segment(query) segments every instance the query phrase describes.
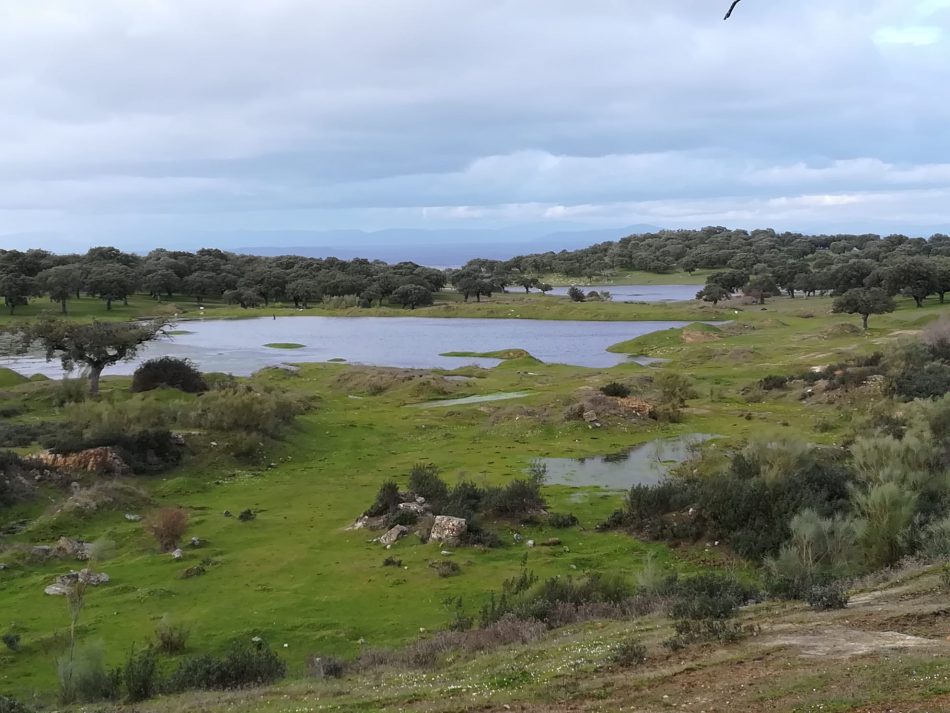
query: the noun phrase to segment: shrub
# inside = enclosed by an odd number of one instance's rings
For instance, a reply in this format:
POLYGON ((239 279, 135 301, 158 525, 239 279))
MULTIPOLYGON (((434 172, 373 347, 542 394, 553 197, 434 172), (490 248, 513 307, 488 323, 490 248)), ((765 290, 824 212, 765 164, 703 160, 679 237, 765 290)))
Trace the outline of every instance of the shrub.
POLYGON ((541 494, 542 481, 538 478, 527 478, 525 479, 515 479, 503 487, 486 489, 483 501, 485 510, 497 516, 524 516, 544 509, 545 502, 541 494))
POLYGON ((57 668, 60 698, 61 702, 67 704, 79 702, 83 703, 118 699, 121 683, 121 671, 117 669, 110 671, 105 668, 101 647, 87 646, 76 650, 73 654, 60 657, 57 668))
POLYGON ((461 573, 461 567, 456 562, 449 560, 440 560, 429 565, 435 570, 439 577, 448 577, 455 576, 461 573))
POLYGON ((0 713, 33 713, 33 710, 18 700, 8 696, 0 695, 0 713))
POLYGON ((765 377, 758 382, 758 386, 765 391, 785 389, 790 377, 777 375, 770 375, 765 377))
POLYGON ((628 639, 615 646, 611 652, 610 659, 612 663, 623 666, 634 666, 643 664, 647 658, 647 651, 645 646, 637 639, 628 639))
POLYGON ((197 689, 224 690, 268 684, 281 679, 286 673, 286 664, 267 645, 236 645, 222 657, 203 655, 192 657, 182 661, 169 680, 169 689, 174 692, 197 689))
POLYGON ((691 644, 708 642, 733 643, 740 640, 746 633, 740 624, 731 620, 713 619, 703 619, 701 620, 679 620, 674 623, 674 629, 677 635, 664 641, 663 645, 672 651, 677 651, 691 644))
POLYGON ((739 606, 756 597, 757 593, 755 589, 743 584, 732 575, 712 573, 703 573, 687 579, 677 580, 672 587, 674 599, 669 611, 671 618, 682 620, 725 619, 733 616, 739 606))
POLYGON ((131 392, 143 392, 162 387, 174 388, 189 393, 200 393, 208 390, 208 386, 199 372, 189 360, 166 356, 147 361, 140 365, 133 374, 131 392))
POLYGON ((250 435, 261 434, 275 439, 292 423, 296 416, 304 412, 309 404, 301 397, 275 390, 257 390, 246 385, 241 385, 236 388, 212 390, 202 396, 188 415, 191 425, 209 430, 250 435))
POLYGON ((256 515, 253 510, 249 509, 245 509, 240 512, 238 516, 238 520, 242 522, 247 522, 256 519, 256 515))
POLYGON ((167 615, 162 618, 154 632, 155 644, 158 650, 167 655, 176 655, 185 651, 189 634, 189 630, 185 627, 181 625, 174 625, 167 615))
POLYGON ((122 675, 126 690, 128 702, 139 702, 151 698, 158 690, 158 681, 157 658, 155 652, 149 648, 137 654, 132 650, 122 671, 122 675))
POLYGON ((157 542, 162 552, 167 552, 176 548, 178 543, 187 529, 188 519, 187 513, 183 509, 167 507, 159 510, 148 519, 145 524, 146 529, 150 532, 157 542))
POLYGON ((502 542, 499 536, 493 530, 483 527, 478 519, 473 517, 468 520, 468 527, 465 533, 461 537, 461 543, 470 546, 480 546, 490 548, 497 548, 502 546, 502 542))
POLYGON ((403 565, 402 560, 396 558, 392 556, 389 556, 383 560, 383 567, 390 567, 401 568, 403 565))
POLYGON ((5 646, 12 652, 18 652, 20 649, 21 635, 13 632, 6 632, 0 638, 5 646))
POLYGON ((627 386, 618 382, 611 382, 599 388, 602 393, 607 396, 612 397, 624 398, 629 396, 631 393, 631 389, 627 386))
POLYGON ((435 465, 419 463, 413 466, 409 475, 409 490, 416 495, 423 497, 437 511, 446 501, 448 494, 448 486, 438 475, 438 469, 435 465))
POLYGON ((553 512, 549 514, 547 522, 552 527, 562 529, 573 527, 577 525, 579 521, 573 513, 566 514, 553 512))
POLYGON ((695 398, 697 394, 689 378, 674 372, 664 372, 656 376, 654 382, 660 393, 660 399, 663 404, 677 408, 683 407, 688 399, 695 398))
POLYGON ((577 302, 585 302, 586 297, 583 291, 579 288, 575 286, 571 286, 568 290, 567 294, 572 301, 577 302))
POLYGON ((365 511, 365 515, 371 517, 377 517, 388 513, 393 510, 395 510, 400 502, 400 498, 398 484, 394 481, 390 480, 383 483, 378 492, 375 501, 371 507, 365 511))
POLYGON ((331 678, 336 679, 341 678, 345 675, 346 669, 346 662, 339 658, 331 656, 312 656, 308 662, 308 670, 311 676, 318 678, 331 678))
POLYGON ((820 611, 841 609, 846 608, 848 601, 848 597, 843 587, 838 583, 832 583, 825 585, 817 585, 812 587, 808 592, 806 598, 807 603, 814 609, 820 611))
POLYGON ((390 528, 398 525, 402 525, 410 528, 418 522, 419 516, 417 513, 407 510, 402 510, 398 509, 395 511, 390 513, 386 520, 386 525, 390 528))
POLYGON ((950 591, 950 565, 945 565, 941 568, 939 577, 941 585, 944 590, 950 591))

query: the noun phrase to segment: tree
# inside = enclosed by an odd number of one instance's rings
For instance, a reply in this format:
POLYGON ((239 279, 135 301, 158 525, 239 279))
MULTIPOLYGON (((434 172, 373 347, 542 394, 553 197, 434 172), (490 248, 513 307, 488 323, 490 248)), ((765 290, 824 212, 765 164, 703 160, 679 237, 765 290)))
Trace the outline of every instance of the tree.
POLYGON ((922 307, 924 298, 937 291, 939 284, 939 277, 936 267, 925 258, 917 256, 897 259, 885 267, 883 278, 884 286, 890 294, 902 293, 913 298, 918 308, 922 307))
POLYGON ((861 314, 863 327, 866 331, 868 327, 868 319, 871 314, 881 314, 893 312, 896 307, 894 300, 882 288, 852 288, 834 300, 832 311, 836 313, 861 314))
POLYGON ((582 290, 576 286, 571 286, 568 290, 567 294, 573 302, 583 302, 586 300, 586 296, 582 290))
POLYGON ((38 295, 38 287, 35 279, 22 274, 10 272, 1 272, 0 277, 0 292, 4 297, 4 303, 9 309, 10 315, 14 314, 15 308, 21 305, 26 305, 30 297, 38 295))
POLYGON ((194 296, 196 302, 200 305, 205 297, 221 293, 220 281, 216 274, 209 271, 196 271, 183 279, 181 285, 181 289, 187 294, 194 296))
POLYGON ((169 298, 172 298, 175 291, 179 289, 181 281, 175 272, 168 269, 159 269, 146 274, 143 279, 143 287, 153 298, 159 299, 163 293, 169 298))
POLYGON ((729 299, 731 294, 725 289, 716 283, 712 283, 706 285, 702 290, 697 293, 696 298, 706 302, 711 302, 715 307, 719 301, 729 299))
POLYGON ((106 301, 107 310, 112 310, 112 301, 119 300, 127 301, 128 296, 134 292, 136 283, 134 270, 121 264, 112 264, 104 263, 91 268, 86 279, 86 290, 106 301))
POLYGON ((544 294, 545 294, 553 289, 553 286, 548 283, 540 282, 537 286, 538 290, 544 294))
POLYGON ((37 343, 45 352, 47 362, 58 356, 64 369, 70 371, 77 363, 86 366, 89 371, 89 387, 91 396, 98 395, 101 374, 106 367, 134 357, 143 344, 159 339, 168 323, 163 320, 153 320, 145 322, 125 322, 111 323, 96 321, 86 324, 80 324, 58 319, 43 319, 17 329, 19 351, 25 351, 37 343))
POLYGON ((520 274, 515 279, 515 284, 517 284, 525 289, 526 294, 530 293, 530 288, 539 286, 540 282, 537 278, 524 274, 520 274))
POLYGON ((748 282, 748 274, 740 270, 725 270, 708 275, 706 285, 714 284, 718 285, 731 294, 735 292, 748 282))
POLYGON ((420 285, 410 284, 399 286, 393 293, 390 298, 392 302, 413 309, 419 306, 431 305, 433 301, 432 293, 427 288, 420 285))
POLYGON ((62 265, 50 268, 41 272, 37 277, 38 284, 41 290, 49 294, 50 298, 60 303, 62 315, 67 314, 67 301, 73 297, 82 286, 82 274, 78 265, 72 264, 70 265, 62 265))
POLYGON ((771 274, 767 273, 760 273, 752 276, 743 288, 745 294, 758 300, 758 304, 765 304, 766 297, 775 296, 778 292, 778 288, 771 274))

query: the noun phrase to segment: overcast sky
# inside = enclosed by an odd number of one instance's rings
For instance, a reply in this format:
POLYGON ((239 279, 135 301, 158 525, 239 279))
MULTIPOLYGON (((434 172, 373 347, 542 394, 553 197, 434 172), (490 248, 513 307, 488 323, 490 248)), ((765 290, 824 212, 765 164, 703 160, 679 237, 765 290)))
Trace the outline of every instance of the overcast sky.
POLYGON ((644 223, 673 228, 712 224, 819 231, 950 232, 950 0, 743 0, 730 21, 721 21, 728 0, 0 0, 0 247, 84 247, 91 243, 172 243, 180 235, 217 234, 225 245, 237 231, 407 227, 431 229, 535 225, 608 227, 644 223))

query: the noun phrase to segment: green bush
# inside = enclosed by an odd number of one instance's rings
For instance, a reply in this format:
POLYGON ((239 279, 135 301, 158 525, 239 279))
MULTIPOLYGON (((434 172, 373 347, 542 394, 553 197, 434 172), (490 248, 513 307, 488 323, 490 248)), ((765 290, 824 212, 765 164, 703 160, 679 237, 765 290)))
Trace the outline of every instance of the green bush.
POLYGON ((173 692, 199 689, 216 690, 225 690, 256 686, 272 683, 284 677, 286 673, 286 665, 273 650, 262 644, 236 645, 222 657, 206 654, 185 659, 171 675, 168 682, 168 689, 173 692))
POLYGON ((133 374, 131 392, 143 392, 162 387, 175 388, 187 393, 200 393, 208 390, 208 386, 200 373, 189 360, 166 356, 149 360, 140 365, 133 374))
POLYGON ((155 645, 159 651, 167 655, 176 655, 185 651, 187 644, 187 640, 190 632, 186 627, 174 624, 166 614, 162 619, 157 626, 154 635, 155 645))
POLYGON ((117 700, 121 687, 121 669, 107 670, 104 664, 102 649, 96 646, 86 646, 75 650, 72 655, 65 655, 59 658, 57 667, 60 701, 65 704, 78 703, 88 703, 106 700, 117 700))
POLYGON ((449 560, 439 560, 431 564, 431 566, 441 578, 455 576, 461 573, 461 567, 456 562, 449 560))
POLYGON ((20 649, 21 635, 13 632, 6 632, 0 638, 7 649, 13 652, 18 652, 20 649))
POLYGON ((0 695, 0 713, 34 713, 33 709, 14 698, 4 695, 0 695))
POLYGON ((552 527, 559 529, 564 529, 576 526, 579 522, 577 517, 572 513, 566 514, 553 512, 548 515, 547 523, 552 527))
POLYGON ((542 481, 538 478, 515 479, 503 487, 493 487, 485 489, 482 503, 485 510, 494 515, 504 517, 520 517, 537 512, 545 508, 545 502, 541 494, 542 481))
POLYGON ((627 386, 618 382, 611 382, 599 388, 602 393, 607 396, 612 397, 624 398, 629 396, 631 393, 631 389, 627 386))
POLYGON ((734 615, 738 607, 756 598, 758 594, 756 589, 742 583, 732 575, 707 572, 685 579, 678 580, 672 584, 670 594, 674 597, 668 613, 672 618, 681 620, 728 619, 734 615))
POLYGON ((296 417, 307 409, 308 403, 298 396, 275 390, 257 390, 245 384, 232 389, 216 389, 203 394, 188 415, 190 425, 208 430, 248 436, 259 434, 276 439, 293 422, 296 417))
POLYGON ((364 512, 364 515, 371 517, 377 517, 388 513, 396 509, 400 502, 400 498, 398 484, 394 481, 390 480, 383 483, 378 492, 375 500, 372 506, 364 512))
POLYGON ((432 464, 417 463, 411 468, 409 476, 409 490, 414 494, 425 498, 432 507, 437 510, 445 503, 448 493, 448 487, 438 474, 438 468, 432 464))
POLYGON ((820 611, 842 609, 846 608, 848 603, 848 597, 842 585, 838 583, 830 583, 825 585, 816 585, 809 590, 806 597, 807 603, 814 609, 820 611))
POLYGON ((127 700, 134 703, 146 700, 152 697, 159 690, 159 683, 156 654, 152 649, 148 648, 137 654, 132 650, 122 671, 122 675, 126 690, 127 700))
POLYGON ((646 662, 647 658, 647 651, 645 646, 636 638, 625 640, 616 645, 611 652, 610 659, 612 663, 622 666, 637 666, 646 662))

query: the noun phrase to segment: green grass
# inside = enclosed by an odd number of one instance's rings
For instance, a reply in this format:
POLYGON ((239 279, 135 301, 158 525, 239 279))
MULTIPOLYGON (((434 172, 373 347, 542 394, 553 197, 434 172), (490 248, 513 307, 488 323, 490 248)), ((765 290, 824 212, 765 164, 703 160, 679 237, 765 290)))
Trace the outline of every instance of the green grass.
POLYGON ((297 343, 268 343, 263 346, 274 349, 280 349, 291 350, 305 348, 306 345, 301 344, 297 343))
POLYGON ((0 367, 0 388, 5 388, 18 385, 26 382, 30 379, 10 368, 0 367))
POLYGON ((453 357, 490 358, 504 360, 531 360, 539 362, 526 351, 522 349, 505 349, 486 352, 462 351, 453 351, 441 353, 440 356, 453 357))
POLYGON ((708 275, 712 274, 715 270, 699 270, 689 273, 680 271, 662 274, 634 271, 618 272, 608 276, 596 277, 591 280, 559 274, 549 274, 542 277, 542 281, 557 286, 580 285, 599 286, 622 285, 703 285, 708 275))

